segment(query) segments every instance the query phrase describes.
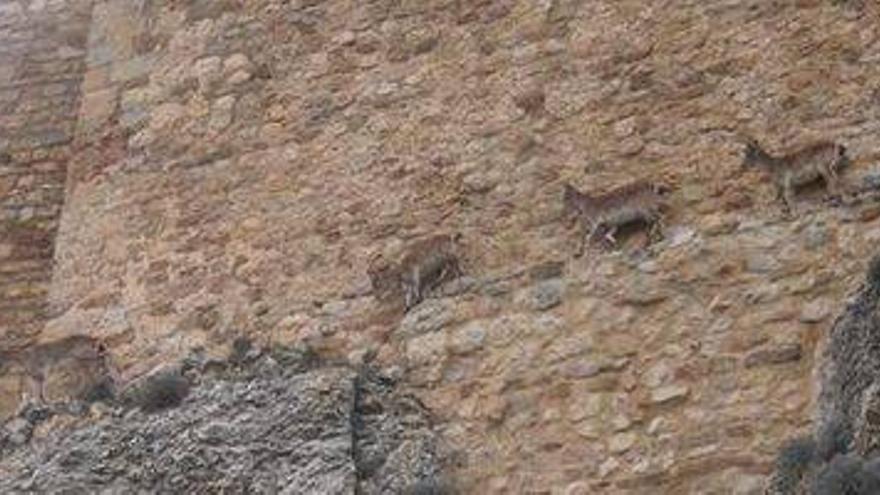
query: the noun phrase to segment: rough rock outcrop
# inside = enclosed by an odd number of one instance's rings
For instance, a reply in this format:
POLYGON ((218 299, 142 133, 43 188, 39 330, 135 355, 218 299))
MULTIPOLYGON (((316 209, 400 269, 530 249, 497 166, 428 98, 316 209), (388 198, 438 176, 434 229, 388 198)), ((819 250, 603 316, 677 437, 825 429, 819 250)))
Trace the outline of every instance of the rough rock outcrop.
POLYGON ((768 481, 768 493, 782 495, 808 494, 825 495, 839 494, 866 495, 880 492, 880 392, 880 257, 875 257, 871 264, 864 282, 833 326, 821 362, 821 389, 818 400, 814 434, 792 440, 779 452, 775 471, 768 481))
MULTIPOLYGON (((880 383, 880 258, 875 258, 870 267, 865 283, 847 309, 841 316, 832 329, 823 366, 823 381, 820 395, 818 424, 821 429, 836 425, 850 432, 858 432, 863 438, 870 425, 865 422, 865 407, 870 405, 880 383)), ((865 448, 863 454, 872 454, 874 449, 865 448)), ((864 438, 865 446, 870 443, 864 438)))
MULTIPOLYGON (((240 367, 225 364, 222 372, 203 376, 179 407, 150 414, 136 408, 117 406, 106 408, 97 421, 33 409, 7 423, 2 437, 5 451, 0 459, 0 493, 238 493, 341 494, 402 493, 419 490, 426 494, 440 491, 441 464, 438 443, 427 414, 420 405, 397 391, 393 382, 374 372, 329 365, 303 367, 301 360, 277 354, 240 367), (49 435, 15 447, 10 437, 17 432, 38 433, 42 424, 63 417, 81 424, 66 428, 49 428, 49 435)), ((131 394, 125 402, 132 404, 145 399, 131 394)))

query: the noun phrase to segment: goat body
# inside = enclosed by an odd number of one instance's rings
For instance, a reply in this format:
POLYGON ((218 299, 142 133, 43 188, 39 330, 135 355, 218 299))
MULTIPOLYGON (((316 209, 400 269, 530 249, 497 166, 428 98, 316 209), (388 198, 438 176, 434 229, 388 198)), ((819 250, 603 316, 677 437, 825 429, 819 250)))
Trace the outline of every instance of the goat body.
POLYGON ((393 265, 386 263, 381 256, 374 257, 367 270, 374 290, 377 294, 386 295, 399 288, 404 298, 405 312, 423 300, 425 293, 444 282, 462 276, 456 249, 456 236, 441 234, 418 241, 409 246, 399 263, 393 265))
POLYGON ((777 199, 782 200, 787 211, 792 212, 794 207, 794 197, 796 188, 813 182, 821 178, 825 183, 827 193, 833 196, 839 195, 841 191, 839 172, 848 160, 845 146, 829 141, 824 141, 815 143, 788 154, 777 157, 769 154, 754 139, 748 139, 741 167, 746 168, 753 166, 759 168, 771 177, 775 187, 777 199))
POLYGON ((388 297, 399 288, 400 270, 398 266, 390 263, 379 253, 372 257, 368 265, 367 272, 370 279, 372 289, 375 296, 380 299, 384 299, 388 297))
POLYGON ((620 227, 634 222, 641 221, 649 225, 649 240, 661 237, 663 199, 661 194, 663 190, 659 185, 644 181, 638 181, 617 188, 600 195, 592 195, 579 191, 569 184, 564 184, 563 203, 563 214, 569 217, 569 226, 573 226, 576 221, 580 221, 583 230, 576 256, 582 255, 588 238, 591 242, 604 229, 604 239, 612 245, 616 244, 615 233, 620 227))
POLYGON ((50 374, 58 370, 65 370, 58 372, 72 376, 82 382, 75 385, 83 390, 67 390, 71 393, 82 392, 90 385, 90 381, 105 372, 110 372, 107 351, 103 343, 90 337, 82 335, 74 335, 51 342, 36 345, 17 351, 8 351, 0 354, 0 361, 19 364, 25 386, 23 392, 29 394, 31 400, 41 403, 45 402, 45 383, 50 374))

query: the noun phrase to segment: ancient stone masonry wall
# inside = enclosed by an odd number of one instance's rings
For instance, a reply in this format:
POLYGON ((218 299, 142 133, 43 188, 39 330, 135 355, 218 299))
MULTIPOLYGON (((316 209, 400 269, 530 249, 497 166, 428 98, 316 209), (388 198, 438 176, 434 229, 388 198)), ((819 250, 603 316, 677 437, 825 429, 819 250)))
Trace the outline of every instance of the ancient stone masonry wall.
POLYGON ((23 345, 40 330, 47 317, 47 297, 51 271, 55 235, 63 202, 66 167, 77 118, 86 51, 86 42, 91 10, 89 0, 0 1, 0 349, 23 345))
POLYGON ((809 190, 800 195, 797 215, 784 217, 764 176, 740 171, 742 133, 752 134, 774 152, 823 137, 845 143, 853 160, 843 179, 853 192, 876 186, 880 36, 873 4, 808 0, 768 2, 608 0, 580 1, 154 1, 103 0, 93 8, 76 150, 72 158, 49 298, 55 313, 40 339, 50 340, 85 330, 107 342, 124 381, 196 348, 222 349, 237 336, 309 345, 321 353, 372 361, 406 380, 442 422, 443 434, 468 456, 458 477, 477 493, 755 493, 782 440, 810 426, 814 356, 834 307, 854 287, 880 235, 880 207, 865 194, 836 207, 809 190), (607 190, 638 178, 662 181, 671 187, 664 240, 643 251, 635 234, 622 250, 571 259, 577 241, 559 219, 563 181, 589 191, 607 190), (376 251, 392 252, 437 231, 461 232, 464 278, 439 290, 408 314, 371 296, 366 267, 376 251))

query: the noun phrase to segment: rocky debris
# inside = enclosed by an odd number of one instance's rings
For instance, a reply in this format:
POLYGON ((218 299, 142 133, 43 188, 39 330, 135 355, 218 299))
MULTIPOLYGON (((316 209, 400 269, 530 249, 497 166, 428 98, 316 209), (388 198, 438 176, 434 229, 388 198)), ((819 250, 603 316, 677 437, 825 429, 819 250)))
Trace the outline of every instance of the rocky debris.
POLYGON ((880 309, 880 257, 876 257, 871 263, 866 279, 862 287, 832 329, 827 349, 823 358, 823 378, 819 405, 820 411, 819 428, 831 422, 842 422, 850 428, 856 424, 865 398, 865 392, 880 379, 880 355, 876 351, 880 346, 880 334, 875 316, 880 309))
MULTIPOLYGON (((248 349, 243 357, 221 363, 197 358, 181 367, 194 383, 189 393, 147 413, 122 401, 108 406, 108 414, 81 416, 72 429, 52 429, 45 438, 28 440, 31 431, 53 414, 23 414, 7 422, 1 433, 4 449, 0 458, 0 493, 272 493, 323 494, 442 493, 428 489, 450 490, 441 473, 442 459, 438 437, 433 431, 430 415, 418 401, 401 393, 396 383, 373 370, 356 370, 344 365, 320 364, 309 354, 281 351, 257 355, 248 349)), ((183 375, 168 372, 147 381, 153 388, 167 382, 176 386, 183 375)))
POLYGON ((540 282, 531 287, 522 297, 525 306, 535 311, 545 311, 553 308, 562 303, 565 289, 565 282, 561 279, 548 279, 540 282))
POLYGON ((428 413, 420 403, 411 397, 403 397, 396 393, 393 382, 373 372, 366 371, 355 377, 355 409, 352 417, 354 457, 359 483, 357 493, 441 493, 437 491, 418 491, 441 488, 450 489, 442 478, 440 468, 442 461, 436 436, 432 431, 428 413))
POLYGON ((401 322, 399 332, 404 336, 416 336, 438 331, 447 326, 454 321, 455 317, 454 307, 449 301, 435 300, 428 300, 407 313, 401 322))
MULTIPOLYGON (((814 434, 790 440, 779 452, 774 472, 767 480, 767 493, 777 495, 823 494, 874 494, 880 491, 880 393, 880 355, 876 351, 880 345, 877 316, 880 305, 880 255, 871 262, 866 279, 844 313, 834 324, 822 362, 822 385, 818 407, 818 419, 814 434)), ((791 346, 792 352, 780 351, 777 355, 796 354, 791 346)))

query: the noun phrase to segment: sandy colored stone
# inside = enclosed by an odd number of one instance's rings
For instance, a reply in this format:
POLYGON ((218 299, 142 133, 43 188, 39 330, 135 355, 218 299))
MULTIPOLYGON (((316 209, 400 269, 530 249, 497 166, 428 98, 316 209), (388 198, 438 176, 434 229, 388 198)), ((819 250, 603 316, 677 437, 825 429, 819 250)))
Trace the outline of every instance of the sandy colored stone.
POLYGON ((620 454, 627 451, 635 444, 637 437, 634 433, 621 433, 610 438, 608 450, 613 454, 620 454))
POLYGON ((607 477, 616 470, 620 466, 620 462, 614 457, 610 457, 600 465, 599 470, 599 476, 603 478, 607 477))
POLYGON ((652 391, 650 397, 651 402, 655 404, 661 404, 672 401, 685 398, 689 393, 689 388, 684 385, 667 385, 652 391))
POLYGON ((697 493, 704 485, 726 494, 740 488, 717 452, 762 453, 749 470, 766 472, 774 449, 809 421, 816 348, 857 284, 879 237, 869 177, 876 156, 875 104, 864 83, 880 78, 877 63, 874 19, 826 2, 793 2, 771 8, 704 2, 647 11, 644 2, 393 2, 378 9, 373 3, 240 1, 234 7, 112 1, 95 3, 49 2, 31 12, 13 1, 0 12, 0 42, 16 59, 59 56, 45 63, 0 64, 0 80, 28 84, 0 89, 0 134, 0 169, 28 179, 0 188, 4 221, 38 225, 3 237, 12 248, 0 258, 0 272, 22 277, 8 286, 23 299, 0 309, 0 325, 11 342, 85 331, 107 338, 125 377, 133 377, 201 345, 216 353, 238 335, 318 349, 334 359, 375 360, 397 371, 464 451, 478 453, 459 476, 476 493, 503 479, 499 493, 528 493, 596 482, 603 462, 607 493, 697 493), (662 240, 644 249, 642 229, 621 233, 621 248, 572 257, 578 234, 559 221, 563 181, 589 191, 608 190, 638 179, 661 181, 670 187, 662 240), (860 192, 851 204, 830 205, 812 191, 798 192, 796 216, 785 218, 768 180, 758 171, 741 172, 742 132, 751 134, 774 153, 813 139, 840 139, 854 158, 842 178, 860 192), (445 286, 407 312, 371 294, 366 268, 373 253, 394 251, 438 231, 462 233, 462 280, 445 286), (644 429, 658 445, 611 460, 582 450, 644 429), (121 133, 125 146, 113 150, 85 133, 69 135, 88 119, 121 133), (646 480, 663 470, 673 473, 662 489, 646 480), (57 169, 44 171, 36 163, 51 158, 57 169), (742 417, 757 426, 741 432, 742 417), (41 43, 11 42, 15 35, 41 43))
POLYGON ((832 310, 832 306, 831 302, 823 298, 819 298, 804 305, 801 311, 800 320, 805 323, 817 323, 823 321, 831 315, 832 310))

